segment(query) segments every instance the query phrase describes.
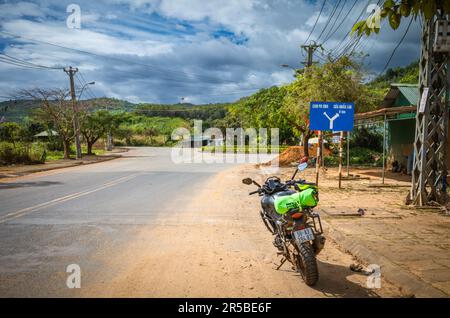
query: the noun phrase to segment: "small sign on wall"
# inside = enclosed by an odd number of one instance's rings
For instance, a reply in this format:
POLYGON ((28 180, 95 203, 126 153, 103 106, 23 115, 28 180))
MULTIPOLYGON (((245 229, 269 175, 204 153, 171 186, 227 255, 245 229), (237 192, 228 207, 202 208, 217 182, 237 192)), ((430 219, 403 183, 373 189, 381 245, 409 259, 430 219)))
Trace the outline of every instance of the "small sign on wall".
POLYGON ((424 113, 428 98, 429 90, 429 88, 427 87, 425 87, 422 94, 419 109, 419 113, 424 113))

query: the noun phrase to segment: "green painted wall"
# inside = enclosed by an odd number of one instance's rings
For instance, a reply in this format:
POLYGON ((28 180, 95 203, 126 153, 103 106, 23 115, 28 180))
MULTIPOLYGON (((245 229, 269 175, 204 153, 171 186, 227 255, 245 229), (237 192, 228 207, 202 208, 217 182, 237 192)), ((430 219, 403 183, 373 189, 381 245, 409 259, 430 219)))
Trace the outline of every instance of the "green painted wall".
POLYGON ((396 99, 394 103, 394 107, 409 106, 410 106, 410 102, 405 98, 403 94, 400 93, 398 98, 396 99))
POLYGON ((388 122, 388 154, 389 162, 396 160, 400 163, 406 164, 406 157, 412 150, 413 145, 415 136, 415 118, 410 118, 412 119, 394 120, 388 122))

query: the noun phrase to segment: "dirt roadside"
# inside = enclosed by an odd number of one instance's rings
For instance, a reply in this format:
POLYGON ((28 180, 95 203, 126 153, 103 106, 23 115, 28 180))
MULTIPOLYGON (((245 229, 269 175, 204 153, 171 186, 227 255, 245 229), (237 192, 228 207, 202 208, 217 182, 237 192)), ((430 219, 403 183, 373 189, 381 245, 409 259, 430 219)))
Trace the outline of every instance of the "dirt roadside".
POLYGON ((272 244, 272 237, 261 222, 258 213, 258 197, 248 197, 249 188, 241 183, 242 177, 258 174, 258 170, 252 166, 242 168, 233 168, 217 175, 211 179, 200 194, 185 206, 174 207, 174 213, 160 217, 157 224, 144 227, 131 244, 115 256, 109 256, 105 267, 120 267, 112 281, 85 286, 83 296, 116 297, 381 297, 398 297, 403 295, 395 286, 383 281, 381 289, 366 289, 367 276, 349 271, 349 265, 354 261, 352 256, 343 252, 330 239, 319 257, 320 281, 315 287, 307 287, 287 263, 278 271, 274 269, 280 261, 272 244))

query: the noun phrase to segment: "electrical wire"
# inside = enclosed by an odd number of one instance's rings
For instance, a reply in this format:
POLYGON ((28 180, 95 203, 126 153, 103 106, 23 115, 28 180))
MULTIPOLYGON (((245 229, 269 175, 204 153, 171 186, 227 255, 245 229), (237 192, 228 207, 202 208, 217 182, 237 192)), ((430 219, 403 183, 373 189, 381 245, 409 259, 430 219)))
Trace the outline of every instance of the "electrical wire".
POLYGON ((341 21, 341 22, 337 27, 330 35, 326 37, 322 44, 322 45, 326 43, 336 32, 336 31, 340 29, 345 21, 347 21, 347 18, 352 11, 354 7, 358 1, 359 0, 355 0, 353 4, 347 12, 347 13, 343 18, 341 21))
POLYGON ((172 73, 177 76, 184 75, 184 80, 188 79, 189 80, 195 79, 200 80, 210 81, 216 83, 224 83, 228 82, 232 83, 232 81, 228 81, 221 79, 208 76, 201 75, 180 70, 175 70, 167 68, 161 68, 161 67, 129 60, 107 55, 92 52, 78 49, 72 48, 57 44, 41 40, 33 39, 21 36, 4 31, 0 29, 0 33, 1 33, 28 41, 45 44, 63 49, 72 51, 77 52, 82 54, 95 56, 117 61, 128 64, 133 64, 145 67, 152 70, 154 72, 158 72, 164 74, 172 73))
POLYGON ((2 55, 11 60, 20 63, 26 64, 26 65, 38 67, 48 69, 56 69, 60 70, 64 68, 60 67, 51 67, 33 63, 23 60, 17 58, 4 53, 0 53, 0 55, 2 55))
POLYGON ((345 7, 345 0, 342 3, 341 7, 338 13, 338 14, 334 20, 329 30, 325 36, 325 40, 322 44, 324 43, 330 34, 333 30, 335 31, 334 27, 336 24, 336 23, 341 15, 342 12, 345 7))
POLYGON ((327 0, 324 0, 319 13, 313 26, 307 38, 303 44, 304 46, 307 43, 313 33, 323 11, 326 1, 327 0))
POLYGON ((83 75, 80 70, 79 70, 77 74, 79 74, 79 75, 83 81, 84 83, 85 86, 86 84, 86 89, 88 94, 91 98, 95 99, 97 98, 90 86, 85 79, 83 75))
POLYGON ((324 33, 332 19, 334 15, 342 0, 338 0, 333 8, 331 13, 327 20, 325 25, 320 34, 316 40, 318 42, 324 33))
POLYGON ((0 53, 0 62, 11 65, 19 67, 26 69, 48 70, 54 70, 58 68, 55 68, 49 67, 36 64, 35 64, 17 59, 14 58, 2 53, 0 53))
POLYGON ((413 18, 411 17, 408 25, 403 35, 398 43, 395 47, 391 54, 382 71, 380 74, 381 75, 386 70, 390 63, 397 50, 400 46, 408 33, 408 32, 413 21, 413 18))
MULTIPOLYGON (((351 31, 351 27, 349 30, 340 41, 332 50, 331 48, 331 52, 336 52, 336 50, 338 50, 348 37, 351 31)), ((366 4, 363 7, 360 13, 353 24, 352 23, 352 27, 354 25, 360 20, 369 4, 370 4, 371 0, 368 0, 366 4)))

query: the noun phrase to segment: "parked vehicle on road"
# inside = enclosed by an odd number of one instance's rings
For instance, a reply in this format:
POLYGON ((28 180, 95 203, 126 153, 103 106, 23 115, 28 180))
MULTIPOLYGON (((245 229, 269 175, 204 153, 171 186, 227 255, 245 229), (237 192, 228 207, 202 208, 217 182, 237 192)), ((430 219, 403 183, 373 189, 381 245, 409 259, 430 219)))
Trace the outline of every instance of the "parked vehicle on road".
POLYGON ((246 178, 241 181, 247 185, 253 184, 257 186, 257 190, 249 193, 250 195, 257 194, 261 197, 261 206, 260 215, 266 227, 274 236, 274 245, 278 250, 278 254, 283 256, 278 269, 287 261, 291 263, 294 269, 298 271, 307 285, 313 285, 317 283, 319 276, 316 259, 316 255, 324 248, 325 239, 319 214, 313 211, 319 201, 318 192, 318 187, 314 184, 301 179, 295 180, 297 173, 306 169, 308 158, 304 157, 301 161, 290 180, 282 182, 280 178, 274 176, 267 178, 262 186, 250 178, 246 178))

